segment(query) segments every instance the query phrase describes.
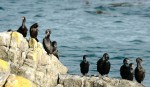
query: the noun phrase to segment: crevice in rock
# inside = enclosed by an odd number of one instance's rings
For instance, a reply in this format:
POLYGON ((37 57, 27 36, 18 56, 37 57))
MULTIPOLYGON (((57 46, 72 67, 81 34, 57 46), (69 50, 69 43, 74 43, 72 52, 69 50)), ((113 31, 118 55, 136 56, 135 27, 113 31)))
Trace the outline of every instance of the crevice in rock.
POLYGON ((6 83, 7 83, 7 79, 8 79, 10 75, 9 75, 6 80, 3 86, 1 87, 5 87, 6 83))
POLYGON ((59 79, 60 81, 59 75, 58 73, 57 84, 58 86, 59 83, 59 79))

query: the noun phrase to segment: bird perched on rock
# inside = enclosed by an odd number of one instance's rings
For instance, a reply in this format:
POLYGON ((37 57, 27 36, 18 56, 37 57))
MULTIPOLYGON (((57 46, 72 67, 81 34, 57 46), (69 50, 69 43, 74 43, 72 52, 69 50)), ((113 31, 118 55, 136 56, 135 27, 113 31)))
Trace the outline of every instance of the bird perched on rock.
POLYGON ((141 64, 143 60, 141 58, 137 58, 136 60, 137 66, 135 69, 135 77, 136 81, 140 83, 144 80, 145 76, 145 71, 141 64))
POLYGON ((129 58, 125 58, 123 61, 123 64, 120 68, 120 74, 122 78, 123 79, 127 79, 129 75, 129 60, 130 62, 129 58))
POLYGON ((133 81, 134 75, 134 65, 135 64, 131 63, 129 65, 129 77, 128 75, 127 80, 129 80, 133 81))
POLYGON ((88 74, 90 64, 89 63, 86 59, 87 55, 83 55, 83 60, 80 64, 80 70, 83 75, 87 75, 87 72, 88 74))
POLYGON ((25 24, 26 20, 26 19, 23 15, 22 20, 22 24, 17 31, 18 32, 22 34, 24 38, 25 37, 27 36, 27 32, 28 30, 25 24))
POLYGON ((46 35, 43 39, 43 46, 48 55, 53 53, 53 49, 51 40, 50 39, 51 30, 49 29, 48 28, 45 32, 46 35))
POLYGON ((52 43, 53 50, 52 48, 53 51, 52 52, 54 56, 55 56, 59 59, 58 51, 57 47, 57 43, 58 42, 54 41, 52 43))
POLYGON ((38 23, 33 24, 30 28, 30 34, 31 38, 33 38, 38 42, 40 41, 37 39, 38 31, 38 23))
POLYGON ((97 71, 103 76, 104 75, 108 75, 108 74, 110 70, 111 65, 109 61, 109 55, 106 53, 104 53, 102 58, 97 61, 97 71))

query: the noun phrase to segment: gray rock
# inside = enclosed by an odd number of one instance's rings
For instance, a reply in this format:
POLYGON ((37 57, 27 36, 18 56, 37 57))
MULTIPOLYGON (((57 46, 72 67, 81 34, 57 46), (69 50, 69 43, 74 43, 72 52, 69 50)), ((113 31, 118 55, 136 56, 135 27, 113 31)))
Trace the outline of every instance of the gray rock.
POLYGON ((83 77, 76 75, 60 75, 59 78, 59 84, 60 84, 64 87, 142 87, 144 86, 134 81, 122 80, 109 78, 107 77, 97 77, 91 76, 93 77, 87 77, 83 76, 83 77))
POLYGON ((2 87, 4 84, 6 80, 10 74, 10 67, 8 66, 10 66, 8 62, 5 61, 0 59, 0 87, 2 87))

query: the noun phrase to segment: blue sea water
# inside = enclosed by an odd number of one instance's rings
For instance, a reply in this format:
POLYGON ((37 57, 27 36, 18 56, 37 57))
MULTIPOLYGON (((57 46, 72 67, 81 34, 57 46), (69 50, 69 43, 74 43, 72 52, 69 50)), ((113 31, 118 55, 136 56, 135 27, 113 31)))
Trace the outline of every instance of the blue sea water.
MULTIPOLYGON (((37 22, 39 25, 39 33, 38 37, 41 43, 45 34, 45 30, 49 28, 52 30, 51 40, 56 40, 58 43, 58 48, 60 56, 60 60, 63 64, 67 66, 70 74, 80 74, 80 69, 79 65, 81 61, 84 54, 88 54, 88 61, 90 62, 90 66, 89 75, 98 74, 96 70, 96 63, 99 58, 106 52, 109 54, 110 58, 111 65, 111 69, 108 77, 120 78, 119 69, 122 64, 122 60, 126 57, 130 58, 136 67, 135 59, 140 56, 143 60, 143 64, 142 64, 146 71, 146 76, 143 83, 146 87, 150 87, 150 67, 149 69, 150 63, 150 6, 150 2, 149 0, 0 0, 0 32, 5 31, 9 29, 17 30, 21 24, 21 16, 26 16, 26 26, 29 28, 33 23, 37 22), (113 6, 114 2, 115 3, 125 3, 122 5, 113 6), (100 10, 104 12, 101 15, 96 12, 100 10), (90 3, 86 4, 87 1, 90 3)), ((29 39, 29 33, 28 36, 29 39)))

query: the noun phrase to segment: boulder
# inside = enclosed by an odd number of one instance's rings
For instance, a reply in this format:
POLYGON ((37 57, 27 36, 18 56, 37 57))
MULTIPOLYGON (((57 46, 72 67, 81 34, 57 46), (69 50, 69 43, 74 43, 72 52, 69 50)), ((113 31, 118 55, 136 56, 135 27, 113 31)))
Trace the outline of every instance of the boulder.
POLYGON ((10 73, 9 63, 5 61, 0 59, 0 87, 2 87, 4 84, 10 73))
POLYGON ((38 87, 36 85, 29 80, 23 77, 14 75, 15 74, 13 74, 9 76, 4 86, 5 87, 38 87))
POLYGON ((85 76, 71 75, 59 75, 59 80, 58 84, 61 84, 62 87, 144 87, 144 86, 134 81, 122 80, 112 78, 104 77, 89 76, 85 76))

